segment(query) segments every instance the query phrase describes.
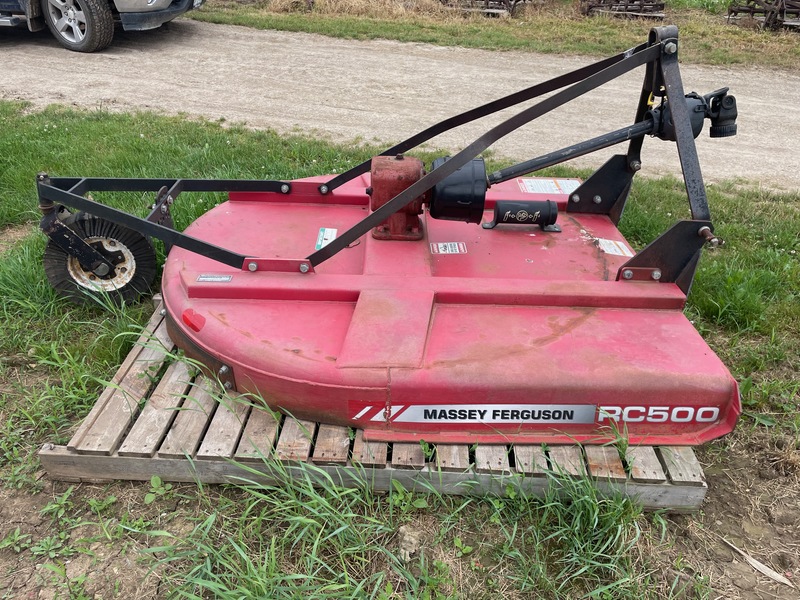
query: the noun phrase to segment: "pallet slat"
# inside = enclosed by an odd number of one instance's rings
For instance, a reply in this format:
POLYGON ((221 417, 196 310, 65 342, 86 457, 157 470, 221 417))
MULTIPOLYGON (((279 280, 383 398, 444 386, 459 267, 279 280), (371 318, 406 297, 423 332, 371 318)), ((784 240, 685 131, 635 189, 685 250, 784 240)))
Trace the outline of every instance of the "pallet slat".
POLYGON ((420 444, 408 443, 393 443, 392 458, 391 465, 396 468, 421 469, 425 464, 425 456, 420 444))
POLYGON ((508 457, 508 452, 506 446, 492 445, 478 445, 475 450, 476 471, 480 473, 510 473, 510 467, 508 457))
POLYGON ((608 481, 623 482, 627 480, 627 475, 616 448, 611 446, 585 446, 584 449, 587 462, 588 472, 590 476, 608 481))
POLYGON ((132 456, 149 457, 153 456, 175 417, 191 382, 192 375, 186 363, 176 362, 170 365, 118 450, 119 456, 132 456))
POLYGON ((693 486, 705 486, 706 484, 702 468, 694 453, 691 448, 674 446, 675 447, 659 447, 665 468, 670 479, 674 483, 693 486))
POLYGON ((548 466, 546 454, 541 446, 515 446, 513 449, 515 457, 515 462, 517 471, 525 475, 538 476, 544 476, 548 466))
POLYGON ((147 341, 162 322, 164 317, 161 313, 163 309, 163 303, 159 301, 154 312, 139 338, 102 393, 87 416, 82 422, 67 445, 70 450, 74 450, 97 419, 104 411, 108 401, 122 381, 138 357, 147 341))
POLYGON ((577 477, 586 476, 586 469, 580 447, 574 446, 549 446, 549 456, 552 471, 558 473, 577 477))
POLYGON ((439 444, 436 448, 436 466, 443 471, 458 472, 466 471, 470 467, 469 452, 467 445, 439 444))
POLYGON ((237 460, 253 461, 261 460, 265 457, 270 457, 272 454, 280 423, 271 411, 261 409, 254 405, 251 409, 251 413, 241 437, 235 456, 237 460))
POLYGON ((350 446, 350 430, 346 427, 342 426, 326 425, 320 424, 318 431, 312 459, 315 464, 336 464, 343 465, 347 463, 350 446))
POLYGON ((139 412, 139 403, 151 387, 155 376, 160 369, 173 345, 166 331, 166 324, 163 320, 142 348, 128 371, 113 391, 104 406, 103 411, 99 414, 74 448, 80 453, 109 455, 118 448, 124 434, 139 412))
POLYGON ((278 459, 284 462, 304 462, 308 460, 315 430, 315 424, 309 421, 299 420, 290 417, 286 417, 284 421, 276 447, 276 455, 278 459))
POLYGON ((195 383, 189 391, 167 435, 157 453, 159 457, 168 458, 193 457, 202 440, 202 436, 216 408, 216 401, 210 392, 211 383, 202 377, 198 377, 195 383))
POLYGON ((660 462, 653 447, 645 446, 638 447, 629 447, 626 452, 626 460, 630 470, 631 478, 633 481, 649 483, 664 483, 667 479, 660 462))
POLYGON ((388 454, 388 444, 385 442, 365 441, 363 435, 363 431, 358 430, 354 442, 353 454, 352 461, 358 465, 371 468, 382 468, 386 467, 388 454))
POLYGON ((197 460, 211 460, 218 457, 231 458, 235 452, 250 406, 236 397, 226 396, 219 404, 196 455, 197 460))

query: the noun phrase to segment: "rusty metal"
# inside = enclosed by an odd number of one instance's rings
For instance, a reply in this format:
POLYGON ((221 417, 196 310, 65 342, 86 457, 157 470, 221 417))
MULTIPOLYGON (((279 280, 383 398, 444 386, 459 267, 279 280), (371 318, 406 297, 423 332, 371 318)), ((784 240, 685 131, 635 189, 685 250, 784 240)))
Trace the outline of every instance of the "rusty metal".
MULTIPOLYGON (((420 159, 413 157, 407 157, 400 154, 393 157, 383 156, 374 157, 371 170, 371 186, 368 191, 370 198, 370 211, 376 211, 411 185, 421 179, 425 173, 424 165, 420 159)), ((426 193, 414 199, 404 207, 373 228, 372 235, 375 239, 416 241, 422 239, 423 231, 419 216, 428 197, 426 193)))
POLYGON ((662 0, 581 0, 580 7, 582 13, 589 16, 596 15, 601 15, 621 17, 641 17, 651 19, 664 19, 665 2, 662 0))

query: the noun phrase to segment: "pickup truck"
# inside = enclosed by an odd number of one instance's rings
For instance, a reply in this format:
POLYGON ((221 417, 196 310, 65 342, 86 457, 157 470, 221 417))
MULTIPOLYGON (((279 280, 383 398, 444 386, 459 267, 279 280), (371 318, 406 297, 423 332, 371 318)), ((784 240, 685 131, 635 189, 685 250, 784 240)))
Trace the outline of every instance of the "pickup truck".
POLYGON ((0 26, 16 26, 26 24, 31 31, 37 31, 48 27, 60 44, 70 50, 81 52, 92 52, 104 49, 111 43, 116 22, 120 23, 124 30, 144 30, 156 28, 184 13, 203 4, 204 0, 0 0, 0 26))

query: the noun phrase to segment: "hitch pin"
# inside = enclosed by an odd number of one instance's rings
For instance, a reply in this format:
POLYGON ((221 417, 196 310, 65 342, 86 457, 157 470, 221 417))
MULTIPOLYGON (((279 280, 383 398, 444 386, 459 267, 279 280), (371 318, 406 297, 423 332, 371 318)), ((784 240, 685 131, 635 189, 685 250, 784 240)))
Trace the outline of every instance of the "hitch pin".
POLYGON ((715 248, 724 244, 724 240, 714 235, 709 226, 702 226, 698 231, 698 235, 704 238, 705 240, 710 246, 715 248))

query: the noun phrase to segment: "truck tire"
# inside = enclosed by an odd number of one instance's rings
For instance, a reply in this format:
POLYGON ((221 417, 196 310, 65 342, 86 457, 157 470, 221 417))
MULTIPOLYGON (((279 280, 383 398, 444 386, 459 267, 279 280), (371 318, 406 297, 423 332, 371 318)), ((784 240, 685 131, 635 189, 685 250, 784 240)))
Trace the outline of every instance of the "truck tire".
POLYGON ((47 25, 51 32, 61 45, 70 50, 80 52, 92 52, 104 49, 112 42, 114 31, 114 22, 111 8, 107 0, 41 0, 42 10, 47 25))

